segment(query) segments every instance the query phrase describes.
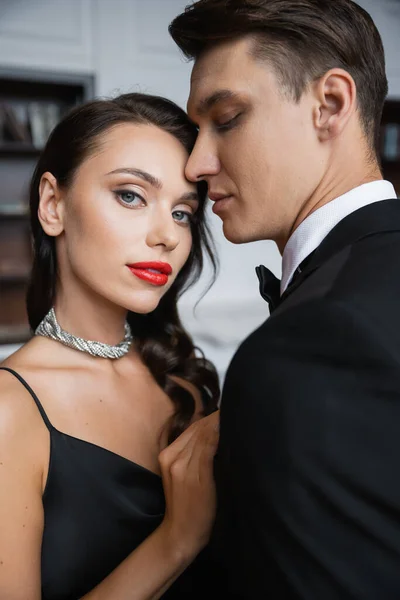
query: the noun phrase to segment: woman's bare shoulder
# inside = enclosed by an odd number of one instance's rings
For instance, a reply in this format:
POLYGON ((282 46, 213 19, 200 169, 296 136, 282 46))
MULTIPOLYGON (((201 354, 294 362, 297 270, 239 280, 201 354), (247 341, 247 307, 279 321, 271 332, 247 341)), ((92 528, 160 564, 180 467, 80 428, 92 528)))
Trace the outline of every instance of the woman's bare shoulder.
MULTIPOLYGON (((11 373, 4 370, 0 370, 0 437, 4 440, 5 436, 10 441, 19 437, 23 440, 28 433, 30 439, 30 431, 34 430, 36 424, 40 424, 40 414, 31 395, 19 380, 11 373)), ((8 366, 7 362, 0 365, 1 366, 8 366)))
POLYGON ((28 368, 34 365, 39 365, 44 362, 42 357, 43 355, 42 348, 40 347, 41 339, 34 337, 21 346, 14 352, 7 357, 3 362, 0 362, 0 368, 4 367, 16 370, 28 368))
POLYGON ((30 454, 35 454, 36 450, 31 450, 35 447, 38 451, 37 459, 41 452, 46 450, 46 429, 36 403, 28 390, 16 376, 3 368, 8 368, 23 377, 27 367, 29 368, 29 357, 31 353, 28 348, 23 347, 0 364, 0 437, 4 445, 16 447, 22 454, 31 447, 30 454))
MULTIPOLYGON (((43 511, 42 498, 49 452, 49 438, 33 399, 17 378, 7 371, 0 370, 0 527, 0 550, 3 566, 0 579, 0 598, 22 597, 39 598, 40 590, 40 552, 43 530, 43 511), (23 571, 25 576, 20 579, 23 571)), ((15 367, 15 360, 8 359, 1 366, 15 367)))

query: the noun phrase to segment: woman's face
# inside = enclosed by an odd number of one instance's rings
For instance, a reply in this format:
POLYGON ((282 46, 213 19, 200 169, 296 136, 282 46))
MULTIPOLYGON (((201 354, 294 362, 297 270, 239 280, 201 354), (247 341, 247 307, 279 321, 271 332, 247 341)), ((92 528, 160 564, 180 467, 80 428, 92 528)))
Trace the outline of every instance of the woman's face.
POLYGON ((65 292, 66 284, 97 297, 128 310, 139 313, 148 313, 156 308, 161 298, 171 286, 188 258, 192 243, 190 221, 198 206, 197 188, 187 180, 184 173, 188 155, 181 143, 170 134, 152 125, 127 124, 116 125, 102 137, 97 151, 82 163, 57 209, 62 216, 63 230, 57 238, 57 257, 62 288, 65 292))

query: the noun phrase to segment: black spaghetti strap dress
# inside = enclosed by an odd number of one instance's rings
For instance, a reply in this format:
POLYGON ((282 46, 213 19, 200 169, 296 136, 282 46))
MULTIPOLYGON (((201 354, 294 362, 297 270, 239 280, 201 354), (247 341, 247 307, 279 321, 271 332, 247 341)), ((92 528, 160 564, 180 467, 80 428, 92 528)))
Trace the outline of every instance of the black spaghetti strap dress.
MULTIPOLYGON (((17 378, 31 395, 50 433, 50 459, 48 477, 43 497, 44 523, 41 564, 42 600, 78 600, 95 587, 110 573, 158 527, 164 517, 165 503, 161 477, 136 463, 101 447, 58 431, 50 422, 37 396, 20 375, 11 369, 3 368, 17 378)), ((204 551, 173 585, 162 598, 174 600, 200 598, 210 598, 213 578, 204 551)))

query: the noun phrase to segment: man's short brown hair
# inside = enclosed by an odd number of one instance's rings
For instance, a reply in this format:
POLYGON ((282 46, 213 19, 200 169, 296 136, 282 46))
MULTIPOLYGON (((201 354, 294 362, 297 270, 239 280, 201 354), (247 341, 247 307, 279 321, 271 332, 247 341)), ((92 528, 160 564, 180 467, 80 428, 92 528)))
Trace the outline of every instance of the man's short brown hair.
POLYGON ((332 68, 338 67, 347 71, 354 79, 357 89, 357 98, 361 122, 371 148, 377 151, 383 106, 388 91, 383 44, 379 33, 370 15, 352 0, 200 0, 186 7, 185 11, 173 20, 169 28, 171 36, 188 58, 197 59, 204 50, 221 42, 249 36, 254 38, 253 54, 257 58, 265 58, 271 63, 285 91, 297 102, 310 82, 319 78, 332 68))

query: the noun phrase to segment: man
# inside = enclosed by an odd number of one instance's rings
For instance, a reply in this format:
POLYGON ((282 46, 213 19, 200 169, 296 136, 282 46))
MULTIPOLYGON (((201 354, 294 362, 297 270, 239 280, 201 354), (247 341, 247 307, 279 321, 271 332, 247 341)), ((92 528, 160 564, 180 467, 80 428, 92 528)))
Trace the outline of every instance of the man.
POLYGON ((400 206, 391 183, 383 181, 377 154, 380 121, 387 88, 382 41, 368 13, 350 0, 199 0, 173 21, 169 31, 184 53, 195 60, 187 112, 199 126, 198 140, 185 170, 189 180, 207 180, 214 211, 222 220, 225 236, 235 244, 265 239, 275 240, 283 256, 283 276, 279 290, 271 274, 262 266, 258 271, 263 296, 270 302, 272 316, 241 345, 228 370, 222 401, 220 446, 216 471, 219 506, 214 538, 236 589, 246 598, 326 600, 399 600, 400 594, 400 206))

